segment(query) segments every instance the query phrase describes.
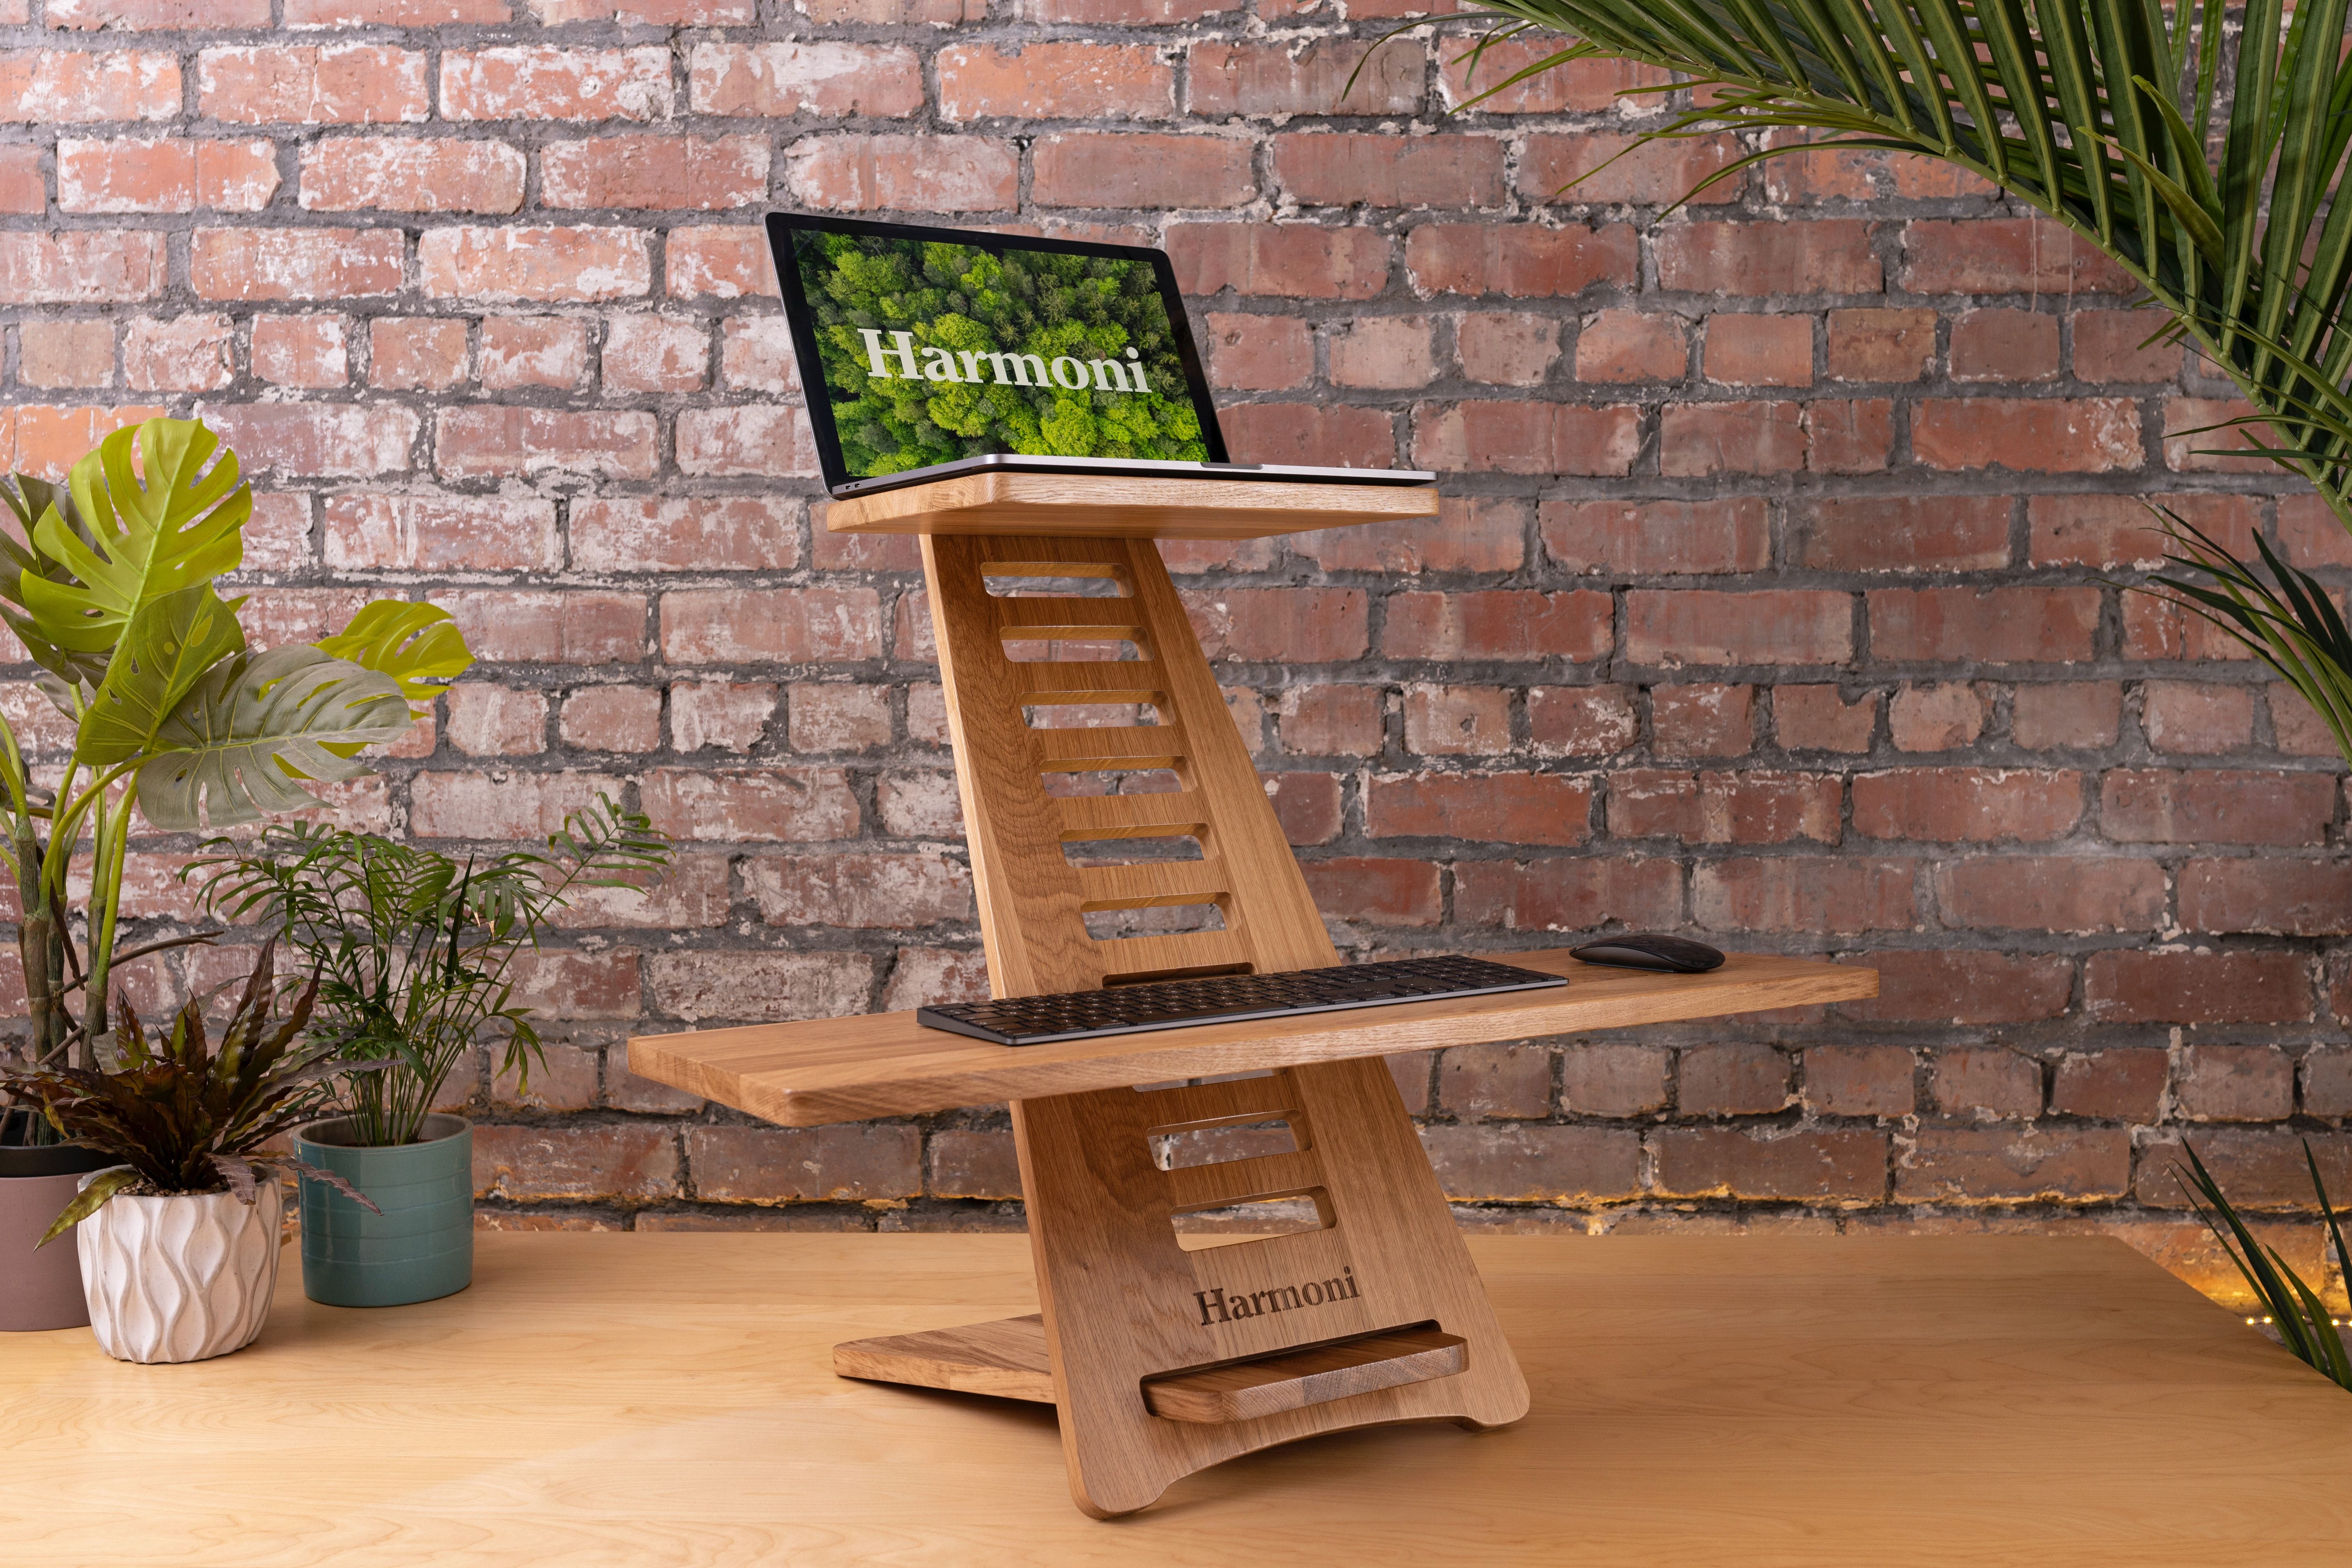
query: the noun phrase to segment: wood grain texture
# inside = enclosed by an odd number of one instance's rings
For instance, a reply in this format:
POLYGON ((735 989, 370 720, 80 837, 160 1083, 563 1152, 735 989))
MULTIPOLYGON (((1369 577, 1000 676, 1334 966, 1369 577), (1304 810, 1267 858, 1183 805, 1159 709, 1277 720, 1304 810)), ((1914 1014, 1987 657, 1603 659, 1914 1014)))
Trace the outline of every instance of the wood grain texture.
POLYGON ((847 1342, 833 1347, 834 1371, 845 1377, 913 1384, 1052 1405, 1055 1397, 1043 1317, 1034 1313, 1017 1318, 914 1333, 847 1342))
POLYGON ((1006 1047, 917 1026, 911 1012, 637 1037, 628 1047, 631 1071, 782 1124, 801 1126, 930 1111, 1008 1100, 1264 1069, 1303 1063, 1702 1018, 1875 996, 1877 974, 1870 969, 1766 955, 1729 954, 1723 968, 1703 974, 1674 975, 1590 966, 1551 951, 1493 955, 1517 965, 1568 976, 1566 987, 1145 1033, 1051 1045, 1006 1047))
POLYGON ((473 1288, 416 1307, 356 1311, 308 1303, 290 1267, 257 1343, 218 1361, 156 1369, 107 1361, 85 1329, 6 1336, 0 1391, 0 1501, 11 1568, 156 1563, 197 1568, 506 1568, 540 1562, 687 1568, 1032 1568, 1430 1563, 1667 1568, 1935 1568, 2339 1564, 2352 1527, 2352 1399, 2117 1241, 2013 1237, 1807 1237, 1763 1232, 1735 1237, 1472 1237, 1467 1243, 1536 1393, 1526 1420, 1484 1434, 1424 1423, 1312 1439, 1239 1459, 1178 1481, 1160 1508, 1104 1526, 1070 1509, 1048 1408, 836 1378, 834 1342, 1036 1310, 1023 1237, 482 1233, 473 1288))
POLYGON ((981 473, 830 502, 824 509, 824 528, 838 533, 1007 534, 1093 537, 1248 539, 1388 520, 1435 516, 1439 507, 1435 487, 1270 482, 1223 478, 1134 478, 981 473))
POLYGON ((1301 1350, 1271 1358, 1150 1380, 1144 1384, 1145 1403, 1154 1415, 1169 1419, 1206 1424, 1244 1422, 1403 1384, 1458 1375, 1467 1365, 1467 1341, 1432 1328, 1417 1328, 1301 1350))

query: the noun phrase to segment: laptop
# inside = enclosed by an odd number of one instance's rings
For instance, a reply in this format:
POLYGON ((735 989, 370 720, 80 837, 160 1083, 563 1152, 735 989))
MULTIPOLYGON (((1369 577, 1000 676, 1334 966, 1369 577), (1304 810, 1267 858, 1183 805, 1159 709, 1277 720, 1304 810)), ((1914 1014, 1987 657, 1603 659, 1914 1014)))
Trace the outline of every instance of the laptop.
POLYGON ((1433 472, 1232 463, 1168 258, 1157 249, 779 213, 765 221, 827 491, 843 499, 977 471, 1223 478, 1257 481, 1427 486, 1433 472))

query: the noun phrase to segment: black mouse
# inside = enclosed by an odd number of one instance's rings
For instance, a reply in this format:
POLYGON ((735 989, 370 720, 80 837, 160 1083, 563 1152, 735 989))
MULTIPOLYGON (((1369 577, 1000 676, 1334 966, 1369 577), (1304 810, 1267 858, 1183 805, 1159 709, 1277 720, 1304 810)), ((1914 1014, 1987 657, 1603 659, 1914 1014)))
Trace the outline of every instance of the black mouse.
POLYGON ((1586 943, 1571 950, 1571 956, 1584 963, 1675 973, 1699 973, 1720 967, 1725 954, 1710 946, 1686 938, 1657 933, 1628 933, 1586 943))

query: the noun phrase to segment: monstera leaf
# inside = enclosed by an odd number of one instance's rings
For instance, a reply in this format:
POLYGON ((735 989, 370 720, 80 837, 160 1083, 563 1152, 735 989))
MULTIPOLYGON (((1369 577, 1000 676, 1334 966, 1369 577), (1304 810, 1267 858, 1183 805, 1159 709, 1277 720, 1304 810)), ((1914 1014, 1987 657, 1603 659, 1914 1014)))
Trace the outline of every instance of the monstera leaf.
POLYGON ((369 771, 334 750, 387 742, 407 730, 412 717, 394 679, 310 646, 293 646, 231 658, 210 669, 158 730, 153 755, 136 771, 136 797, 152 825, 163 831, 194 831, 205 825, 219 828, 317 804, 294 780, 348 780, 369 771))
POLYGON ((60 649, 86 655, 111 650, 141 605, 235 570, 242 560, 242 528, 251 510, 250 489, 241 485, 236 459, 201 422, 158 419, 113 432, 71 469, 70 491, 81 527, 75 529, 54 505, 35 521, 32 541, 36 552, 66 568, 71 582, 24 571, 19 591, 38 634, 60 649), (144 476, 132 469, 134 442, 144 476), (221 459, 206 473, 204 466, 217 451, 221 459))
POLYGON ((142 756, 154 745, 162 727, 205 674, 225 658, 246 650, 246 640, 236 617, 237 603, 224 603, 207 582, 150 601, 135 611, 110 659, 105 676, 80 719, 76 751, 83 763, 104 768, 142 756))
MULTIPOLYGON (((0 483, 0 497, 16 519, 23 541, 0 529, 0 617, 43 668, 62 682, 62 691, 94 684, 104 676, 105 655, 79 653, 58 647, 41 633, 25 606, 20 580, 27 574, 59 583, 70 582, 70 574, 62 564, 43 556, 30 546, 37 521, 55 509, 67 529, 86 539, 68 491, 37 477, 17 473, 12 483, 0 483)), ((43 689, 68 717, 79 718, 79 710, 46 685, 43 689)))
POLYGON ((381 600, 366 606, 338 634, 316 644, 321 650, 394 678, 407 700, 428 702, 474 661, 449 612, 429 604, 381 600))

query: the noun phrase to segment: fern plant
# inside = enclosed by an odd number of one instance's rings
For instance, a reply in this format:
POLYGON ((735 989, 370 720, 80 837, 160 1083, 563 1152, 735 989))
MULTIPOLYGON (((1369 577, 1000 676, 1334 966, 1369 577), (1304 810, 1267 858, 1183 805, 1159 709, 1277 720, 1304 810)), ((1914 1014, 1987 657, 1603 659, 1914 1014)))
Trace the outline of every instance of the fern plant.
POLYGON ((22 909, 18 938, 28 1002, 31 1066, 96 1070, 98 1045, 109 1037, 109 974, 124 963, 164 948, 211 940, 209 933, 119 946, 121 877, 134 812, 162 832, 222 827, 320 804, 304 783, 349 779, 368 772, 358 752, 398 737, 412 723, 412 702, 426 702, 472 660, 447 613, 429 605, 388 600, 365 606, 342 632, 318 644, 254 650, 216 580, 240 567, 251 499, 236 458, 201 422, 156 418, 113 433, 74 466, 64 488, 22 474, 0 487, 18 532, 0 529, 0 616, 40 668, 37 686, 73 728, 72 745, 54 784, 36 776, 15 729, 0 716, 0 854, 16 880, 22 909), (68 885, 78 860, 89 868, 90 888, 77 935, 68 885))
MULTIPOLYGON (((1471 99, 1470 103, 1580 58, 1609 56, 1658 67, 1703 88, 1709 101, 1651 134, 1692 137, 1711 127, 1827 135, 1746 154, 1708 177, 1699 190, 1767 157, 1836 145, 1916 153, 1968 169, 2055 220, 2123 267, 2168 319, 2153 335, 2186 340, 2234 384, 2254 412, 2220 425, 2310 482, 2348 528, 2352 518, 2352 203, 2336 199, 2352 123, 2352 71, 2344 60, 2347 0, 2246 2, 2232 37, 2214 0, 1475 0, 1499 19, 1465 55, 1475 73, 1487 47, 1532 32, 1557 31, 1569 42, 1471 99)), ((2177 574, 2157 579, 2189 611, 2213 621, 2308 698, 2352 759, 2352 640, 2318 585, 2265 551, 2251 563, 2164 513, 2177 574)))

